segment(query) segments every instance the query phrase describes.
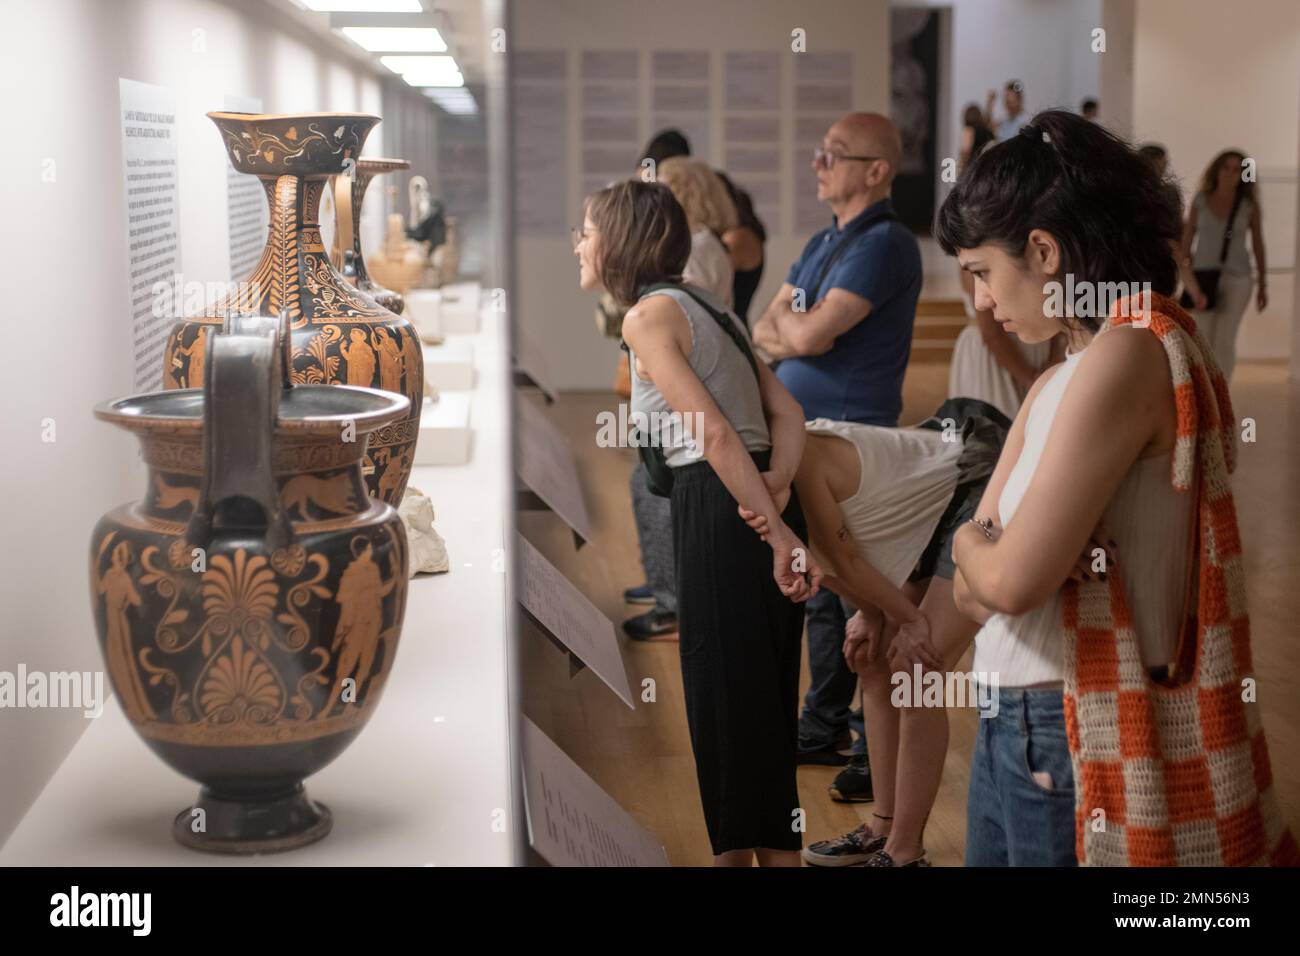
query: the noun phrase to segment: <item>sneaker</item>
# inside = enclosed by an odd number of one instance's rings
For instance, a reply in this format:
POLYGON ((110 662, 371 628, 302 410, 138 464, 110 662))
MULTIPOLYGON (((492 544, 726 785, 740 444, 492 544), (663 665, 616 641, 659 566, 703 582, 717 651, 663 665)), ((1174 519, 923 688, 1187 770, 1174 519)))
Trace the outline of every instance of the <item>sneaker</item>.
POLYGON ((873 801, 873 791, 868 754, 855 754, 850 757, 846 766, 837 776, 829 789, 829 794, 834 801, 844 803, 867 802, 873 801))
POLYGON ((835 839, 815 842, 804 848, 801 853, 803 860, 810 865, 828 867, 847 867, 865 863, 877 853, 883 851, 887 837, 872 837, 868 830, 867 824, 863 824, 851 832, 835 839))
POLYGON ((628 588, 623 592, 623 598, 626 603, 638 605, 654 605, 655 599, 653 594, 648 584, 644 584, 639 586, 628 588))
POLYGON ((923 852, 921 856, 905 864, 897 864, 883 848, 872 854, 865 862, 860 864, 861 867, 886 867, 907 868, 911 867, 924 868, 932 867, 923 852))
POLYGON ((624 621, 623 628, 630 638, 641 641, 670 639, 668 635, 675 639, 678 626, 677 616, 673 613, 656 608, 624 621))
POLYGON ((849 762, 848 751, 852 743, 851 736, 846 731, 837 743, 826 745, 815 745, 803 737, 798 738, 796 761, 799 765, 843 766, 849 762))

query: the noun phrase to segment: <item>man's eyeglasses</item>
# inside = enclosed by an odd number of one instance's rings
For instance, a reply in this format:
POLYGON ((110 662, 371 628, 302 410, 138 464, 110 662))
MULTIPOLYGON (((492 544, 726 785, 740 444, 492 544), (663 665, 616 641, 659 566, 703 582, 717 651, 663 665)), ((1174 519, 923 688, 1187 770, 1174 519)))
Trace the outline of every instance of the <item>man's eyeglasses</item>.
POLYGON ((857 156, 838 153, 818 147, 813 150, 813 166, 829 171, 834 168, 836 162, 847 160, 868 162, 883 158, 872 156, 857 156))

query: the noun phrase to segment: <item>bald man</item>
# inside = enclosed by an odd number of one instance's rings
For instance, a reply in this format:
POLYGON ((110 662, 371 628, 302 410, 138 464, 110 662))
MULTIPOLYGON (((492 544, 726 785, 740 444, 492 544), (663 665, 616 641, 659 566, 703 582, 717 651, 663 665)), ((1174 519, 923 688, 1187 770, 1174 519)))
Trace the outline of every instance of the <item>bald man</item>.
MULTIPOLYGON (((887 426, 895 426, 902 409, 902 383, 910 351, 913 323, 922 280, 920 249, 911 231, 895 219, 889 193, 901 159, 899 131, 887 117, 872 113, 850 113, 831 126, 813 160, 818 199, 830 207, 834 223, 812 237, 753 331, 753 341, 780 363, 776 373, 803 407, 806 419, 823 418, 887 426)), ((839 598, 825 589, 808 603, 809 656, 812 681, 800 721, 800 762, 840 765, 847 761, 839 752, 848 744, 848 713, 857 681, 840 654, 847 616, 839 598)), ((831 790, 836 799, 859 800, 871 798, 864 751, 855 743, 856 757, 831 790)))

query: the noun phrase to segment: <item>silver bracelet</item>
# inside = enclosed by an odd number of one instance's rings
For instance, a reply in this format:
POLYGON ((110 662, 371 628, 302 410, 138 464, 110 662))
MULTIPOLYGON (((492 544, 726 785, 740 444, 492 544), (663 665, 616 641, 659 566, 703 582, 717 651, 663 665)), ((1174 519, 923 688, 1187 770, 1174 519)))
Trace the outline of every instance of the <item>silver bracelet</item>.
POLYGON ((994 540, 993 529, 993 522, 991 518, 982 519, 972 516, 968 521, 980 529, 988 540, 994 540))

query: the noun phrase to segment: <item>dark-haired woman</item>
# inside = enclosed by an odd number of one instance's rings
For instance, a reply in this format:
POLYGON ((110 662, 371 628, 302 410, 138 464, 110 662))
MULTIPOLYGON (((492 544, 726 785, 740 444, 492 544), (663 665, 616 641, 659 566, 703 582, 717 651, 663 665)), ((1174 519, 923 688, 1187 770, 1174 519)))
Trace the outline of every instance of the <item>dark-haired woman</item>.
POLYGON ((1252 295, 1251 266, 1245 242, 1249 230, 1256 269, 1256 306, 1261 313, 1267 306, 1267 275, 1260 209, 1256 197, 1255 182, 1243 179, 1244 154, 1237 150, 1224 150, 1208 166, 1188 211, 1183 231, 1180 262, 1185 289, 1194 302, 1194 315, 1201 332, 1213 349, 1225 377, 1230 380, 1235 363, 1238 329, 1252 295), (1213 306, 1195 274, 1198 270, 1220 270, 1213 306))
MULTIPOLYGON (((1027 344, 997 324, 989 311, 975 308, 973 279, 968 271, 960 270, 964 307, 970 320, 954 343, 949 374, 948 396, 976 398, 992 405, 1009 418, 1014 418, 1025 395, 1033 382, 1050 361, 1052 342, 1027 344)), ((965 108, 958 170, 963 171, 995 138, 979 107, 972 103, 965 108)))
POLYGON ((1140 297, 1091 310, 1083 298, 1061 309, 1061 287, 1102 292, 1101 283, 1134 283, 1130 290, 1149 289, 1150 311, 1172 314, 1176 269, 1169 247, 1179 228, 1179 213, 1149 162, 1104 128, 1065 111, 1048 111, 979 157, 942 205, 935 224, 939 242, 974 277, 976 307, 990 309, 1001 326, 1031 344, 1065 333, 1067 359, 1047 370, 1029 389, 973 521, 956 533, 954 594, 959 607, 983 625, 976 638, 975 673, 998 684, 996 715, 980 721, 972 762, 966 841, 966 865, 1073 865, 1076 857, 1075 787, 1062 697, 1066 673, 1061 624, 1063 586, 1080 565, 1094 575, 1095 554, 1118 554, 1118 570, 1130 598, 1143 668, 1163 675, 1173 657, 1192 549, 1189 536, 1193 496, 1177 491, 1170 481, 1176 426, 1173 380, 1163 341, 1147 327, 1108 321, 1145 301, 1140 297))
POLYGON ((989 125, 983 112, 976 103, 968 103, 963 112, 963 126, 961 135, 958 168, 963 171, 969 163, 981 153, 988 144, 994 141, 995 135, 989 125))
POLYGON ((583 230, 576 248, 582 289, 605 289, 629 309, 622 325, 633 372, 632 412, 649 416, 651 441, 659 444, 671 477, 671 504, 683 686, 703 809, 717 865, 738 865, 798 865, 803 818, 796 785, 798 683, 803 612, 797 604, 816 593, 822 573, 806 548, 803 516, 790 487, 805 444, 802 409, 763 363, 754 361, 743 328, 715 297, 680 281, 692 247, 688 219, 666 185, 634 181, 616 184, 587 197, 583 230), (753 535, 738 513, 739 505, 767 519, 766 543, 753 535), (674 413, 690 428, 662 427, 674 413), (648 291, 663 282, 670 288, 648 291))
POLYGON ((752 197, 721 171, 715 172, 727 190, 737 210, 739 223, 722 234, 722 240, 731 257, 733 269, 733 288, 734 312, 748 328, 748 309, 760 283, 764 267, 764 247, 767 237, 765 227, 753 207, 752 197))

